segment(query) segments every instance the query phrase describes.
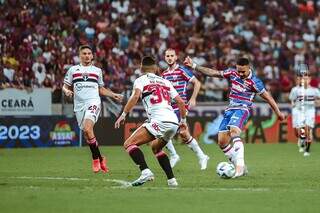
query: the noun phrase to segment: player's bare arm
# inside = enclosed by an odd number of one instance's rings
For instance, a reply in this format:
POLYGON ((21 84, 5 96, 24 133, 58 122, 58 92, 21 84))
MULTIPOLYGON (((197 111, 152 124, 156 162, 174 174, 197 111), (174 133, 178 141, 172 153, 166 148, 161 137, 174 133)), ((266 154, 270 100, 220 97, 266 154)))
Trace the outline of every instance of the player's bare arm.
POLYGON ((180 113, 181 118, 180 119, 180 128, 185 129, 187 128, 186 119, 186 115, 187 113, 184 102, 180 96, 179 95, 174 98, 174 99, 178 106, 180 113))
POLYGON ((261 94, 260 95, 264 100, 268 102, 268 103, 276 114, 279 120, 281 121, 285 120, 285 115, 281 112, 272 96, 266 91, 265 91, 261 94))
POLYGON ((62 90, 67 97, 72 97, 73 96, 73 92, 71 88, 72 87, 66 84, 64 84, 62 88, 62 90))
POLYGON ((122 102, 123 98, 123 95, 112 92, 110 89, 102 87, 99 88, 99 93, 100 95, 110 97, 114 99, 119 102, 122 102))
POLYGON ((121 124, 125 121, 126 116, 137 103, 140 97, 141 93, 142 92, 138 89, 135 89, 129 99, 127 103, 124 108, 123 112, 120 116, 115 123, 115 128, 119 128, 121 124))
POLYGON ((198 95, 199 91, 201 87, 201 85, 200 81, 196 78, 194 78, 196 77, 192 78, 191 83, 193 83, 194 86, 192 95, 189 101, 188 105, 191 107, 197 106, 196 105, 196 99, 198 95))
POLYGON ((216 70, 218 69, 210 68, 203 67, 194 63, 192 59, 188 56, 184 61, 184 64, 189 67, 190 67, 199 72, 203 73, 203 74, 208 76, 222 78, 222 71, 216 70))

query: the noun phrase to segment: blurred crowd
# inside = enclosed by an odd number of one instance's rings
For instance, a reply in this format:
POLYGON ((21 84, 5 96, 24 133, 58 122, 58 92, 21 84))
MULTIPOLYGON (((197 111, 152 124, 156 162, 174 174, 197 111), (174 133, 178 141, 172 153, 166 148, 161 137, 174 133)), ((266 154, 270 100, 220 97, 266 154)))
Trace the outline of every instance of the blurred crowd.
MULTIPOLYGON (((307 1, 303 0, 228 0, 222 1, 200 0, 191 1, 165 0, 118 0, 114 1, 100 0, 0 0, 0 89, 11 87, 32 91, 33 88, 44 87, 52 88, 54 102, 60 102, 63 77, 70 66, 79 63, 78 48, 80 44, 90 44, 95 50, 95 64, 104 70, 104 79, 106 86, 117 92, 128 94, 136 77, 140 75, 139 64, 142 55, 154 55, 163 67, 164 51, 170 47, 177 51, 181 62, 185 56, 189 55, 199 64, 220 69, 233 66, 237 57, 245 55, 251 59, 255 71, 278 101, 286 101, 288 93, 294 84, 295 71, 300 63, 309 64, 309 71, 312 77, 311 85, 318 87, 320 64, 320 0, 307 1)), ((199 74, 198 78, 203 82, 198 101, 218 101, 227 99, 228 81, 204 77, 199 74)))

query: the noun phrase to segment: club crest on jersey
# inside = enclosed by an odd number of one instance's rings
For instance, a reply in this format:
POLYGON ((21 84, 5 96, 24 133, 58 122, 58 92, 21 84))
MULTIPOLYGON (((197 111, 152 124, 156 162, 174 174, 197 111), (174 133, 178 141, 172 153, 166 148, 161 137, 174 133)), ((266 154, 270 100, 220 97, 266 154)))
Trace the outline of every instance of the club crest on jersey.
POLYGON ((88 73, 82 73, 82 77, 84 81, 87 81, 89 77, 88 73))

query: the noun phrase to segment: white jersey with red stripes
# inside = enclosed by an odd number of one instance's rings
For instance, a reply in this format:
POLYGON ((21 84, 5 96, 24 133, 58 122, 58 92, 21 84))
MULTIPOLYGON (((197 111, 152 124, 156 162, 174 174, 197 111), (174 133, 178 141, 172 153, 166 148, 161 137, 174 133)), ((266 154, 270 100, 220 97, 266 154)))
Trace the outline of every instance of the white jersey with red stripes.
POLYGON ((173 122, 178 123, 178 120, 171 105, 172 100, 178 95, 177 91, 176 91, 171 83, 163 78, 152 73, 148 73, 136 79, 134 83, 134 89, 138 89, 142 92, 141 97, 143 105, 147 113, 149 119, 154 119, 160 121, 169 121, 173 122))
POLYGON ((71 67, 66 74, 64 79, 64 83, 70 86, 73 86, 74 98, 74 112, 80 111, 89 104, 94 103, 97 105, 101 104, 99 93, 99 87, 104 86, 102 74, 102 70, 97 67, 92 65, 86 66, 80 64, 71 67))
POLYGON ((303 105, 306 109, 315 109, 315 100, 320 98, 320 90, 317 88, 316 88, 309 86, 306 88, 305 88, 301 86, 296 86, 292 88, 289 95, 289 100, 290 100, 294 103, 294 107, 298 109, 300 111, 303 105))

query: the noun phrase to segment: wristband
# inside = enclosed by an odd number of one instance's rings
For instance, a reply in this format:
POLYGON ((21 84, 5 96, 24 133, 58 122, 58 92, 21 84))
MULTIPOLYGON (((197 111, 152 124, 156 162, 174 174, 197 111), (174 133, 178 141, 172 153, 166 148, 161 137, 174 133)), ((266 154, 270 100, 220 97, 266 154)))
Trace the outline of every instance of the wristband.
POLYGON ((122 112, 121 117, 125 118, 127 114, 128 113, 122 112))
POLYGON ((186 123, 186 118, 181 118, 180 121, 182 123, 186 123))
POLYGON ((195 69, 197 65, 196 63, 193 63, 192 66, 193 69, 195 69))

